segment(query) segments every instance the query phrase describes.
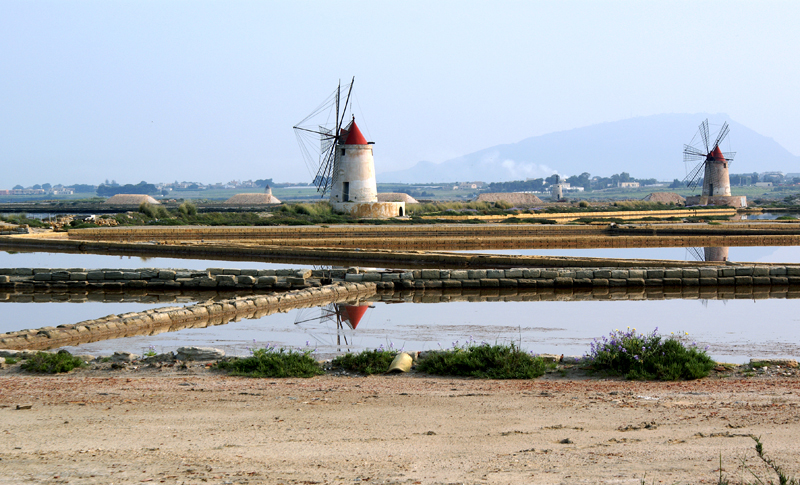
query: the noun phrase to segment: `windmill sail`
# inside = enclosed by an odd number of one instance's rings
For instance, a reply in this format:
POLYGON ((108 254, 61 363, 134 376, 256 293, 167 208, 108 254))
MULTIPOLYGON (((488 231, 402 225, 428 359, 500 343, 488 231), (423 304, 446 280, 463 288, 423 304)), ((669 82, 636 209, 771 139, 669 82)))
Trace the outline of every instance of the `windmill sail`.
POLYGON ((339 84, 332 94, 328 97, 310 114, 293 127, 300 149, 309 172, 313 177, 313 183, 323 198, 331 189, 336 162, 336 146, 339 142, 343 122, 350 106, 349 102, 354 80, 354 77, 350 83, 343 86, 339 84), (342 104, 342 92, 346 92, 346 96, 342 104))

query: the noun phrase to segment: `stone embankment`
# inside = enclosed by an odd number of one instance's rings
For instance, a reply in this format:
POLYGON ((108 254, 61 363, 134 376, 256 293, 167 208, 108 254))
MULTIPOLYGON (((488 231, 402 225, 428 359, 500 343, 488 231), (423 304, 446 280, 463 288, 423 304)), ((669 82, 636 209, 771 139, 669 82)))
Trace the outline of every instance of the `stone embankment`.
POLYGON ((127 269, 113 269, 87 270, 82 268, 66 269, 38 268, 0 268, 0 288, 46 290, 70 288, 102 288, 110 290, 146 289, 159 290, 182 289, 204 290, 258 290, 262 292, 317 287, 336 281, 355 283, 375 283, 378 289, 389 290, 475 288, 523 288, 626 287, 773 286, 800 286, 800 265, 749 266, 732 264, 721 266, 670 268, 593 268, 571 269, 560 268, 470 269, 365 270, 360 268, 321 270, 269 270, 212 268, 204 271, 147 268, 131 270, 127 269))
POLYGON ((126 290, 141 288, 168 290, 172 289, 215 290, 263 290, 261 291, 299 289, 311 286, 320 286, 320 279, 311 279, 312 270, 271 270, 211 268, 206 270, 166 269, 149 268, 133 269, 106 269, 88 270, 84 268, 59 269, 49 268, 0 268, 0 288, 30 289, 67 288, 96 288, 126 290))
POLYGON ((238 318, 256 318, 293 309, 315 307, 331 303, 356 301, 374 294, 377 285, 369 283, 338 283, 319 288, 310 288, 278 294, 244 296, 222 301, 211 301, 183 307, 168 307, 116 315, 55 327, 10 332, 0 335, 0 349, 48 349, 109 339, 138 335, 149 335, 191 327, 203 327, 222 324, 238 318))

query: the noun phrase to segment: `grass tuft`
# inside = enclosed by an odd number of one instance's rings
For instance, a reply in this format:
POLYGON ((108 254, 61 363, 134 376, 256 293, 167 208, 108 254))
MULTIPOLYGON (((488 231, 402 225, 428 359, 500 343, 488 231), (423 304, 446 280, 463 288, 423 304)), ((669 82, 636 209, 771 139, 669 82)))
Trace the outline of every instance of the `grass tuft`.
POLYGON ((638 334, 634 328, 625 332, 617 330, 611 332, 609 336, 594 340, 587 358, 594 370, 625 376, 627 379, 646 380, 667 380, 671 381, 706 377, 715 364, 707 354, 705 349, 701 350, 693 343, 687 346, 676 337, 664 338, 657 334, 657 329, 648 335, 638 334))
POLYGON ((271 346, 252 350, 252 356, 242 358, 234 357, 217 362, 216 366, 232 375, 265 378, 299 377, 308 378, 325 373, 322 368, 311 355, 313 351, 299 351, 271 346))
POLYGON ((48 373, 52 374, 69 372, 74 369, 86 366, 83 360, 70 354, 69 352, 62 350, 55 354, 43 352, 38 352, 21 364, 21 368, 27 371, 39 373, 48 373))
POLYGON ((547 368, 547 364, 541 357, 533 356, 521 350, 513 344, 505 345, 491 345, 486 343, 476 344, 471 341, 460 347, 456 341, 451 349, 433 352, 419 361, 416 369, 427 374, 454 376, 463 376, 496 379, 530 379, 542 376, 547 368))
POLYGON ((365 350, 356 354, 348 353, 338 356, 331 363, 334 368, 340 368, 352 372, 356 372, 368 375, 387 372, 391 363, 397 354, 396 351, 381 349, 365 350))

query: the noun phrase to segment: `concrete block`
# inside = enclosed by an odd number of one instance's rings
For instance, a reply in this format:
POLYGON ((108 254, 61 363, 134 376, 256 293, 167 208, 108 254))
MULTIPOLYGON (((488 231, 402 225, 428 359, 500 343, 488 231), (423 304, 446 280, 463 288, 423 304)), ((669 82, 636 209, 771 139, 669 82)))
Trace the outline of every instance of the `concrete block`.
POLYGON ((442 280, 442 287, 445 288, 460 288, 462 287, 461 280, 445 279, 447 280, 442 280))
POLYGON ((275 276, 259 276, 257 282, 260 285, 267 285, 271 286, 277 283, 278 278, 275 276))
POLYGON ((718 271, 718 276, 721 277, 734 277, 735 275, 735 271, 736 269, 732 267, 727 267, 723 268, 719 268, 718 271))
POLYGON ((788 285, 789 281, 787 277, 783 276, 772 276, 771 279, 771 284, 777 286, 781 286, 788 285))
POLYGON ((104 279, 107 280, 119 280, 123 279, 123 272, 121 271, 115 271, 111 270, 113 271, 105 271, 104 274, 104 279))
POLYGON ((627 279, 629 276, 629 271, 627 270, 612 270, 611 273, 611 279, 627 279))
POLYGON ((767 286, 771 285, 771 278, 768 276, 754 276, 753 279, 753 285, 757 285, 762 286, 766 285, 767 286))
POLYGON ((450 279, 450 270, 439 270, 439 279, 445 280, 446 279, 450 279))
POLYGON ((240 275, 245 276, 257 277, 258 275, 258 270, 256 269, 241 269, 240 271, 240 275))
POLYGON ((424 283, 424 287, 426 288, 430 288, 435 289, 442 288, 442 280, 434 279, 432 280, 422 280, 424 283))
POLYGON ((468 270, 452 270, 450 273, 450 277, 451 279, 460 280, 464 280, 468 279, 469 275, 468 274, 468 270))
POLYGON ((770 276, 783 276, 787 275, 787 272, 786 267, 772 267, 769 272, 770 276))
MULTIPOLYGON (((381 281, 387 282, 386 281, 392 282, 401 280, 400 279, 400 275, 396 273, 383 273, 381 276, 381 281)), ((363 280, 363 274, 359 276, 362 276, 362 282, 363 280)))
POLYGON ((232 275, 237 276, 241 274, 241 270, 239 269, 229 268, 225 268, 222 274, 225 275, 232 275))
POLYGON ((593 273, 593 277, 595 278, 606 279, 611 278, 611 274, 612 274, 611 270, 594 270, 593 273))
POLYGON ((757 267, 753 267, 753 271, 752 276, 757 277, 769 276, 769 269, 771 268, 764 266, 755 266, 757 267))
POLYGON ((491 269, 492 270, 487 270, 486 275, 486 277, 490 279, 494 279, 505 278, 505 271, 503 270, 491 269))
POLYGON ((515 269, 509 269, 505 270, 505 274, 506 278, 509 278, 518 279, 523 277, 523 270, 518 268, 513 268, 515 269))
POLYGON ((528 278, 522 278, 517 280, 518 284, 519 287, 534 288, 537 286, 537 281, 536 279, 528 278))
MULTIPOLYGON (((237 284, 240 285, 247 285, 251 286, 257 283, 257 277, 250 275, 240 275, 237 280, 237 284)), ((301 279, 305 282, 304 278, 299 278, 301 279)))
POLYGON ((563 288, 564 287, 572 287, 573 285, 573 278, 565 277, 556 277, 553 281, 554 286, 557 287, 563 288))
POLYGON ((470 279, 479 280, 487 277, 487 275, 486 270, 468 270, 468 278, 470 279))
POLYGON ((223 274, 224 270, 223 268, 209 268, 208 271, 209 275, 216 275, 223 274))
POLYGON ((215 277, 207 276, 199 277, 194 279, 198 281, 198 286, 204 288, 216 288, 218 283, 215 277))
MULTIPOLYGON (((30 276, 34 274, 33 269, 29 268, 17 268, 14 270, 14 274, 20 276, 30 276)), ((797 274, 800 275, 800 273, 797 274)))
POLYGON ((701 286, 713 286, 717 285, 718 282, 716 277, 700 277, 699 280, 701 286))
POLYGON ((675 287, 676 286, 678 287, 683 285, 683 281, 682 278, 678 278, 666 277, 662 279, 664 287, 665 286, 671 286, 675 287))
POLYGON ((86 281, 89 275, 85 272, 73 272, 69 274, 70 280, 75 281, 86 281))
POLYGON ((679 279, 683 277, 683 271, 680 269, 676 269, 670 268, 672 269, 666 269, 664 272, 664 279, 679 279))
POLYGON ((608 287, 610 284, 608 279, 604 278, 599 278, 595 277, 592 281, 592 286, 595 287, 608 287))
POLYGON ((663 286, 663 279, 661 278, 649 278, 645 279, 645 286, 652 287, 658 287, 663 286))
POLYGON ((480 279, 481 288, 482 287, 499 287, 499 279, 491 278, 483 278, 485 279, 480 279))
POLYGON ((517 287, 519 282, 515 279, 509 278, 499 278, 498 281, 499 287, 517 287))
MULTIPOLYGON (((610 287, 623 287, 627 286, 627 279, 623 278, 609 278, 608 281, 610 287)), ((612 273, 613 275, 613 270, 612 273)))
POLYGON ((176 271, 170 270, 159 270, 158 274, 158 278, 162 280, 173 280, 175 279, 177 274, 176 271))
POLYGON ((368 272, 366 273, 362 273, 363 277, 362 281, 367 282, 376 282, 381 280, 381 274, 376 272, 368 272))
POLYGON ((413 272, 408 271, 410 272, 405 272, 400 274, 400 280, 403 281, 413 281, 414 279, 413 272))
POLYGON ((682 274, 681 277, 684 278, 693 278, 695 279, 700 277, 699 269, 695 268, 687 268, 682 270, 682 274))
POLYGON ((122 279, 127 280, 136 280, 141 279, 141 274, 138 272, 123 272, 123 276, 122 279))
POLYGON ((716 279, 719 286, 731 286, 735 285, 735 277, 720 277, 716 279))
POLYGON ((695 287, 700 285, 700 282, 699 278, 683 278, 682 281, 683 286, 688 287, 695 287))
POLYGON ((480 280, 472 279, 464 279, 466 280, 461 280, 460 279, 462 288, 478 288, 482 285, 480 285, 480 280))
POLYGON ((633 269, 629 270, 629 279, 645 279, 647 276, 647 272, 646 270, 638 269, 633 269))
POLYGON ((747 286, 752 285, 752 277, 750 276, 736 276, 735 279, 735 284, 738 286, 747 286))
POLYGON ((592 278, 574 278, 573 281, 573 286, 580 286, 585 287, 592 286, 592 278))
POLYGON ((364 274, 348 273, 345 276, 345 281, 348 282, 363 282, 364 274))
MULTIPOLYGON (((287 276, 285 281, 293 287, 301 287, 306 286, 306 279, 299 277, 287 276)), ((254 278, 249 276, 239 276, 239 287, 247 284, 242 282, 242 278, 254 278)))
POLYGON ((662 279, 664 276, 664 270, 658 269, 648 269, 647 272, 647 278, 650 279, 662 279))
POLYGON ((9 283, 10 279, 11 278, 7 275, 0 275, 0 284, 4 284, 9 283))
POLYGON ((216 276, 217 286, 220 287, 235 287, 238 283, 237 276, 233 275, 227 275, 224 274, 216 276))
POLYGON ((33 281, 51 281, 52 279, 52 274, 50 273, 39 273, 34 275, 33 279, 35 280, 33 281))
POLYGON ((718 275, 718 269, 716 268, 699 268, 699 277, 702 278, 716 278, 718 275))
POLYGON ((628 287, 644 287, 645 285, 645 279, 643 278, 629 278, 628 277, 627 282, 628 287))
POLYGON ((554 270, 541 270, 540 273, 540 278, 547 279, 554 279, 559 276, 558 272, 554 270))
POLYGON ((575 278, 578 279, 592 279, 594 276, 593 271, 589 270, 579 270, 575 271, 575 278))
POLYGON ((735 272, 735 276, 752 276, 753 272, 753 267, 737 267, 735 272))
POLYGON ((539 278, 540 276, 540 269, 524 269, 523 272, 523 278, 539 278))
POLYGON ((424 279, 438 279, 439 277, 439 270, 437 269, 422 269, 421 272, 421 278, 424 279))
POLYGON ((796 266, 792 267, 787 266, 786 268, 787 272, 787 276, 800 276, 800 266, 796 266))

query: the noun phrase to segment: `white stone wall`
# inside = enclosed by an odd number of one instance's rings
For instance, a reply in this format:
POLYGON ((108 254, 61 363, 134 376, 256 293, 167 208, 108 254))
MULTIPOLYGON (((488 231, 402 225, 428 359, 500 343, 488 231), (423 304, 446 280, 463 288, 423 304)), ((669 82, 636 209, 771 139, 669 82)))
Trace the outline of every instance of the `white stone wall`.
POLYGON ((339 145, 336 149, 336 155, 334 164, 333 179, 330 201, 334 204, 347 202, 364 203, 377 202, 377 192, 372 145, 339 145), (345 200, 345 182, 349 187, 347 200, 345 200))
POLYGON ((704 177, 702 196, 731 196, 728 162, 709 162, 706 163, 704 177))

